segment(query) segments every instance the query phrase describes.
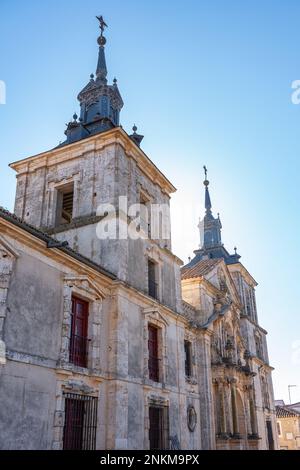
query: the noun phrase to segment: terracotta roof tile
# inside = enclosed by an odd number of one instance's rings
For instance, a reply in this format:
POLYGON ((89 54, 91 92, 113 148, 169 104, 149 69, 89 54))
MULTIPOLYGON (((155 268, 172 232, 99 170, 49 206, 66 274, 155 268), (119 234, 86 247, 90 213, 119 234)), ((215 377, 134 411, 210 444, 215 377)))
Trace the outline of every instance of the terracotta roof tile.
POLYGON ((200 261, 194 265, 190 267, 183 267, 181 271, 181 278, 184 279, 196 278, 199 277, 204 276, 210 272, 213 267, 214 267, 222 261, 221 259, 205 259, 200 261))
POLYGON ((276 417, 279 418, 298 417, 300 418, 300 413, 294 410, 288 409, 287 407, 277 406, 276 407, 276 417))

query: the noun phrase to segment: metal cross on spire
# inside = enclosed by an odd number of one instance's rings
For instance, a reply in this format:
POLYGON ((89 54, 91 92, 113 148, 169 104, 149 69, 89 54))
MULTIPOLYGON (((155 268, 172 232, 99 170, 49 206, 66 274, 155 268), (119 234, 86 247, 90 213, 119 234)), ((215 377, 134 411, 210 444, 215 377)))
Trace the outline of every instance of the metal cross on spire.
POLYGON ((204 165, 203 167, 205 175, 205 179, 203 183, 205 187, 205 203, 206 213, 209 214, 211 213, 211 202, 208 188, 209 184, 209 182, 207 179, 207 167, 204 165))
POLYGON ((209 182, 207 178, 207 172, 208 174, 207 167, 204 165, 203 167, 205 175, 205 179, 203 183, 206 187, 207 188, 209 184, 209 182))
POLYGON ((105 29, 106 28, 108 27, 104 20, 102 15, 100 16, 96 16, 96 17, 98 20, 100 24, 101 36, 102 36, 105 29))

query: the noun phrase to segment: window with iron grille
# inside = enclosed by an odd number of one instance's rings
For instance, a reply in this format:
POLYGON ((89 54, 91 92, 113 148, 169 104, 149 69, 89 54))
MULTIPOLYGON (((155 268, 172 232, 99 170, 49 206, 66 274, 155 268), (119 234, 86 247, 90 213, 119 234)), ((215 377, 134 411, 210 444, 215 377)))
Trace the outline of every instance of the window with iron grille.
POLYGON ((191 377, 192 375, 192 347, 191 342, 190 342, 186 340, 184 342, 185 361, 185 373, 186 377, 191 377))
POLYGON ((87 336, 88 326, 88 302, 74 296, 72 298, 71 327, 70 346, 69 362, 82 367, 87 367, 88 355, 88 340, 87 336))
POLYGON ((168 407, 164 406, 156 406, 154 405, 149 407, 149 444, 150 450, 161 449, 165 450, 169 449, 169 412, 168 407))
POLYGON ((158 328, 153 325, 149 324, 148 327, 148 352, 149 356, 148 360, 149 376, 150 379, 156 382, 159 382, 159 363, 158 340, 158 328))
POLYGON ((91 396, 87 396, 71 393, 64 393, 65 403, 65 420, 63 436, 63 450, 95 450, 96 442, 97 418, 97 414, 98 398, 91 396))

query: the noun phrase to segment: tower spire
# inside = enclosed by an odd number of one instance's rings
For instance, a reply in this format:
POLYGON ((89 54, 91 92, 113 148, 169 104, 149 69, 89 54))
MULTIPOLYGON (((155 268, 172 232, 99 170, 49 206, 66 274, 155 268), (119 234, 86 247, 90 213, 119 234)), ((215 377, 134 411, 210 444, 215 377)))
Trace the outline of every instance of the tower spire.
POLYGON ((106 43, 106 39, 103 34, 105 29, 107 25, 104 21, 102 16, 96 16, 96 17, 99 22, 99 26, 101 33, 97 40, 99 47, 98 60, 96 72, 96 79, 100 82, 104 84, 107 84, 107 71, 105 55, 105 49, 104 47, 106 43))
POLYGON ((203 170, 204 169, 205 178, 203 182, 205 189, 205 216, 199 224, 201 245, 201 249, 205 250, 210 249, 214 247, 218 247, 222 246, 221 235, 221 223, 219 217, 215 218, 212 213, 212 206, 208 187, 209 185, 209 181, 207 178, 207 168, 204 164, 203 170))
POLYGON ((203 182, 205 189, 205 214, 203 218, 200 218, 198 226, 200 234, 200 248, 194 251, 195 257, 189 262, 188 266, 193 266, 202 259, 223 258, 226 263, 229 264, 237 263, 241 257, 237 252, 236 248, 234 249, 235 253, 231 254, 227 251, 222 242, 221 233, 222 226, 219 214, 214 218, 209 190, 209 182, 207 174, 207 166, 203 166, 205 178, 203 182))
POLYGON ((211 215, 211 208, 212 208, 210 196, 208 186, 209 186, 209 182, 207 178, 207 169, 205 165, 204 166, 205 179, 203 183, 205 187, 205 205, 206 213, 207 215, 211 215))
POLYGON ((97 40, 99 47, 96 77, 91 73, 90 79, 86 86, 80 91, 78 98, 80 105, 80 118, 68 123, 65 133, 67 137, 66 143, 71 143, 88 137, 97 133, 106 131, 115 127, 119 126, 119 122, 120 112, 123 106, 123 101, 119 91, 116 78, 112 84, 108 84, 107 75, 107 70, 105 56, 105 49, 106 39, 104 36, 104 31, 107 26, 102 16, 97 16, 100 30, 100 35, 97 40))

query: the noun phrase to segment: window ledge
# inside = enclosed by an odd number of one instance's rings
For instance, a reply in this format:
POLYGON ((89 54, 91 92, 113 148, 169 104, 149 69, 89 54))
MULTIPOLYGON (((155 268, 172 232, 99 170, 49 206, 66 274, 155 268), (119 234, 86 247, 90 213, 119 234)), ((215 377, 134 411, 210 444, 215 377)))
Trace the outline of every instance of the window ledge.
POLYGON ((87 225, 89 225, 97 223, 102 220, 105 216, 89 215, 87 216, 83 216, 74 218, 70 223, 62 224, 54 226, 56 227, 47 228, 43 228, 44 232, 50 235, 52 235, 69 230, 87 225))
POLYGON ((70 374, 74 373, 87 376, 91 376, 100 377, 102 376, 101 372, 89 367, 84 367, 78 366, 68 362, 69 363, 61 362, 61 361, 57 363, 57 365, 56 370, 60 370, 65 372, 69 372, 70 374))
POLYGON ((185 378, 186 382, 187 382, 192 385, 196 385, 198 383, 195 377, 193 376, 185 376, 185 378))
POLYGON ((161 389, 165 388, 165 384, 162 382, 161 381, 159 382, 154 381, 148 378, 146 378, 145 381, 145 385, 152 386, 150 387, 161 389))

